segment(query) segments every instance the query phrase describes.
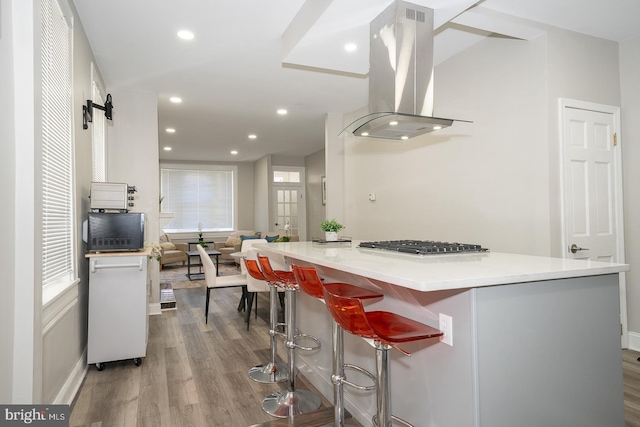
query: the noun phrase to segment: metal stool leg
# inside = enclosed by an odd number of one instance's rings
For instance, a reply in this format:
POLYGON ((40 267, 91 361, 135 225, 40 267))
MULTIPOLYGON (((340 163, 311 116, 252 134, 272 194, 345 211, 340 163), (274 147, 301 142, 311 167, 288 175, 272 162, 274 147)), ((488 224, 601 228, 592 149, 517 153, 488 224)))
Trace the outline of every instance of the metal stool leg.
POLYGON ((376 352, 377 384, 377 427, 392 427, 391 400, 389 374, 390 369, 389 356, 389 350, 390 346, 379 342, 375 342, 376 352))
POLYGON ((207 325, 208 321, 209 306, 210 300, 210 294, 211 288, 207 287, 206 294, 205 313, 205 322, 207 325))
POLYGON ((264 411, 273 416, 284 418, 292 417, 304 413, 312 412, 316 410, 320 407, 321 402, 320 398, 310 391, 304 390, 296 390, 295 383, 295 352, 296 346, 295 342, 296 330, 296 300, 295 295, 296 289, 288 287, 285 289, 286 301, 286 313, 287 337, 286 346, 288 350, 289 386, 288 391, 280 391, 270 394, 263 400, 262 405, 264 411))
POLYGON ((399 417, 393 416, 391 412, 390 366, 389 351, 392 346, 375 341, 376 353, 376 357, 377 379, 376 383, 377 391, 377 413, 373 420, 374 427, 392 427, 393 422, 409 427, 414 427, 413 425, 399 417))
MULTIPOLYGON (((269 363, 252 367, 249 371, 249 377, 257 382, 266 383, 277 383, 287 381, 289 378, 286 365, 276 361, 277 353, 277 338, 278 334, 277 330, 278 324, 277 320, 278 312, 277 306, 278 298, 278 292, 275 286, 270 285, 270 337, 271 359, 269 363)), ((287 330, 291 329, 287 326, 287 330)))
POLYGON ((344 413, 344 383, 345 377, 344 366, 344 347, 343 330, 332 318, 333 363, 333 369, 332 380, 334 395, 334 420, 333 424, 328 424, 324 427, 354 427, 354 424, 345 424, 344 413))

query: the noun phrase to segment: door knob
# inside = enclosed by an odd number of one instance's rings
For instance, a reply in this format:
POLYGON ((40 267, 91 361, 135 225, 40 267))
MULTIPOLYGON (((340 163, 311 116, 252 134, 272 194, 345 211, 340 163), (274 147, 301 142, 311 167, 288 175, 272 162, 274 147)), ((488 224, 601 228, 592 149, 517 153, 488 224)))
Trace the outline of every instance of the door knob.
POLYGON ((588 248, 583 248, 579 247, 575 244, 572 244, 570 248, 569 247, 570 252, 574 254, 578 252, 578 251, 589 250, 588 248))

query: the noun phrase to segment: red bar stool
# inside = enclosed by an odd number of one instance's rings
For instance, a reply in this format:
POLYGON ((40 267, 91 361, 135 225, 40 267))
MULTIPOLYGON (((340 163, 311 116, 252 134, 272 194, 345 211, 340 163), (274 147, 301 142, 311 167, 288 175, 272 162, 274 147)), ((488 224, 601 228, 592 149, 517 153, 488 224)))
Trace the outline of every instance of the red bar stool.
POLYGON ((391 410, 390 377, 389 349, 393 347, 405 354, 410 354, 399 348, 396 344, 440 337, 444 333, 437 329, 393 313, 384 311, 377 311, 365 312, 361 300, 352 297, 342 296, 331 291, 330 287, 324 286, 323 292, 326 305, 335 321, 344 329, 354 335, 374 340, 376 350, 377 392, 377 413, 373 420, 375 426, 386 427, 392 426, 392 420, 397 421, 407 426, 412 426, 408 422, 392 415, 391 410))
POLYGON ((262 402, 263 410, 274 417, 287 418, 301 414, 315 411, 320 407, 321 401, 317 395, 307 390, 298 390, 295 386, 296 369, 295 362, 295 349, 308 351, 320 349, 320 344, 316 337, 296 332, 296 301, 295 294, 299 287, 295 279, 293 272, 280 270, 274 271, 267 256, 257 256, 263 274, 268 281, 279 284, 285 291, 285 321, 287 334, 285 345, 288 349, 289 386, 287 391, 278 391, 270 394, 262 402), (317 346, 305 347, 296 343, 295 339, 301 337, 316 341, 317 346))
MULTIPOLYGON (((345 384, 360 390, 373 390, 376 386, 361 386, 348 381, 345 375, 345 368, 356 370, 369 376, 375 381, 375 377, 371 373, 356 365, 344 363, 344 353, 343 330, 332 317, 333 366, 333 370, 331 380, 334 387, 334 423, 325 425, 324 427, 343 427, 352 425, 344 423, 344 394, 343 385, 345 384)), ((323 286, 329 289, 331 293, 362 300, 380 298, 385 297, 381 293, 342 282, 323 283, 315 268, 291 265, 297 282, 302 290, 309 295, 324 301, 324 295, 323 286)))
MULTIPOLYGON (((277 335, 283 335, 276 330, 279 325, 277 320, 278 310, 277 311, 278 295, 277 286, 268 281, 259 268, 258 262, 254 259, 244 259, 245 266, 249 275, 258 280, 267 282, 270 294, 270 327, 269 331, 270 339, 271 360, 265 364, 255 366, 250 369, 248 373, 249 377, 255 381, 263 383, 277 383, 289 380, 287 366, 276 361, 277 353, 277 335)), ((249 307, 253 299, 249 299, 249 307)), ((247 314, 250 315, 250 309, 247 314)))

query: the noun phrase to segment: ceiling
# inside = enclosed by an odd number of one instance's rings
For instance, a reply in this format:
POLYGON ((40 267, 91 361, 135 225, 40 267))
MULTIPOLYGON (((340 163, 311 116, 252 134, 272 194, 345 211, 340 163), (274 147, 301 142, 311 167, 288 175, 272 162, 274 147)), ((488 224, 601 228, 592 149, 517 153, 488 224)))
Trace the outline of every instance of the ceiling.
MULTIPOLYGON (((390 4, 392 0, 231 0, 221 1, 183 0, 179 2, 150 0, 73 0, 108 90, 150 91, 157 94, 160 160, 251 162, 266 155, 304 156, 324 148, 324 122, 326 113, 347 113, 366 106, 368 98, 368 52, 369 22, 390 4), (193 31, 195 38, 189 41, 178 39, 176 32, 183 29, 193 31), (357 51, 348 53, 343 49, 346 43, 357 43, 357 51), (183 98, 179 105, 169 101, 172 96, 183 98), (280 107, 289 111, 285 116, 275 113, 280 107), (177 131, 169 135, 165 128, 173 128, 177 131)), ((543 33, 543 23, 615 41, 623 41, 640 35, 640 0, 415 0, 410 2, 435 9, 434 61, 436 65, 494 33, 524 39, 534 38, 543 33)), ((114 120, 117 120, 118 99, 114 96, 114 120)))

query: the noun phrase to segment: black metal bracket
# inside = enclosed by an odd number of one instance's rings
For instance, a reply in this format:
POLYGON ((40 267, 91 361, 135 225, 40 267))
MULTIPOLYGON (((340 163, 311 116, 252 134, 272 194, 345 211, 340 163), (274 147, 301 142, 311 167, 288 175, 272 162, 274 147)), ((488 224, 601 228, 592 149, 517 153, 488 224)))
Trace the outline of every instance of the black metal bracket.
POLYGON ((100 110, 105 111, 105 116, 108 120, 112 120, 112 111, 113 107, 111 94, 107 94, 107 99, 104 106, 94 104, 92 100, 87 100, 87 104, 82 106, 83 112, 83 129, 88 129, 88 123, 93 122, 93 108, 96 108, 100 110))

